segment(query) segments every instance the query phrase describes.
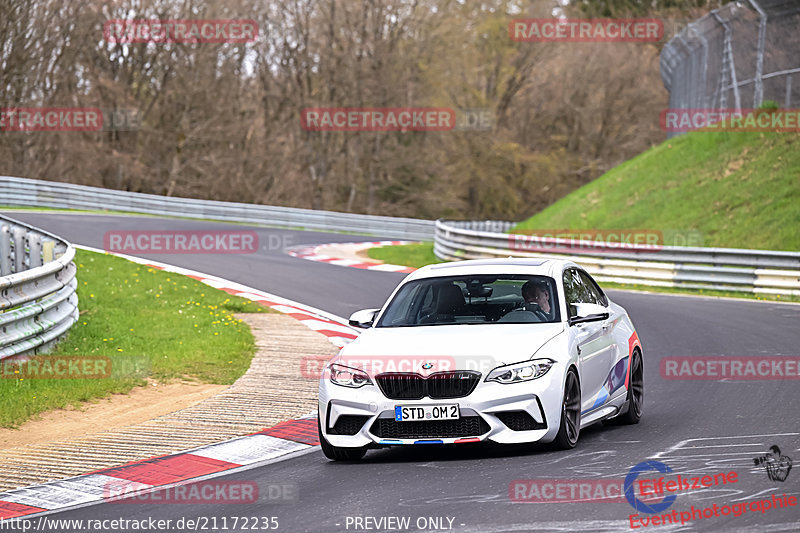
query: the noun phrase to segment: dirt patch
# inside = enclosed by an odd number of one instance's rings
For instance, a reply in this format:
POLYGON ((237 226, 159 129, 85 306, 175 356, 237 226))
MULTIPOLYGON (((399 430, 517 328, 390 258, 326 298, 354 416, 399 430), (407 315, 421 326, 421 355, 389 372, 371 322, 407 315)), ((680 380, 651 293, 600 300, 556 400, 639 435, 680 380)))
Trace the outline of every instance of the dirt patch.
POLYGON ((376 264, 382 264, 382 261, 368 257, 368 249, 372 247, 370 243, 344 243, 325 246, 319 253, 340 259, 347 259, 376 264))
POLYGON ((86 405, 80 409, 59 410, 46 412, 37 418, 27 422, 18 429, 0 429, 0 448, 4 449, 65 439, 85 436, 103 430, 114 429, 140 423, 162 415, 188 407, 223 391, 229 385, 221 385, 181 382, 180 383, 160 384, 134 388, 129 394, 115 394, 108 398, 86 405))
POLYGON ((369 261, 369 262, 382 263, 382 261, 372 258, 369 255, 369 249, 368 249, 357 250, 356 255, 360 258, 365 259, 369 261))

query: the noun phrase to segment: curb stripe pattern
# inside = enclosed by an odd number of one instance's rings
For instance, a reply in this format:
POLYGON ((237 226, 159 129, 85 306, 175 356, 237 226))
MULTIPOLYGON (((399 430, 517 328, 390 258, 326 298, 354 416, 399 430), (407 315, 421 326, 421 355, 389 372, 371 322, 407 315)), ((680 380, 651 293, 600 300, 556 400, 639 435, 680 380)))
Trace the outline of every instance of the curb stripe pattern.
POLYGON ((0 519, 17 517, 40 512, 45 511, 45 509, 30 506, 7 501, 0 501, 0 519))
POLYGON ((121 494, 129 496, 166 486, 188 482, 192 479, 276 458, 291 453, 311 448, 315 439, 303 432, 304 426, 313 425, 316 438, 316 419, 309 418, 286 422, 258 433, 207 446, 186 452, 139 461, 64 480, 7 492, 0 495, 0 519, 16 518, 93 502, 114 501, 121 494), (295 428, 278 428, 283 425, 303 420, 309 420, 305 425, 295 428), (270 436, 270 432, 276 432, 280 437, 270 436))
MULTIPOLYGON (((233 469, 319 446, 316 412, 301 418, 283 422, 257 433, 183 452, 134 462, 67 479, 0 493, 0 520, 30 516, 38 513, 106 500, 121 493, 130 496, 142 491, 150 491, 159 487, 188 482, 192 479, 233 469)), ((358 332, 348 326, 344 320, 314 308, 265 292, 214 276, 167 264, 116 253, 112 254, 149 267, 187 276, 219 290, 257 302, 298 320, 306 326, 326 336, 331 343, 339 348, 357 338, 358 332)), ((82 246, 78 248, 101 253, 109 252, 82 246)))
POLYGON ((305 418, 292 420, 280 423, 261 432, 262 434, 306 444, 312 446, 316 446, 320 444, 316 416, 305 418))
POLYGON ((152 486, 164 485, 229 469, 240 465, 233 463, 187 453, 186 454, 172 455, 133 463, 97 472, 100 474, 129 481, 152 486))
POLYGON ((365 262, 361 262, 354 260, 334 257, 325 253, 326 249, 331 247, 353 245, 362 245, 366 248, 396 245, 412 244, 415 241, 376 241, 374 242, 334 243, 325 244, 309 247, 304 247, 291 249, 287 253, 292 256, 308 260, 327 263, 339 266, 345 266, 355 268, 387 272, 410 273, 415 271, 415 268, 399 265, 384 263, 378 264, 365 262))

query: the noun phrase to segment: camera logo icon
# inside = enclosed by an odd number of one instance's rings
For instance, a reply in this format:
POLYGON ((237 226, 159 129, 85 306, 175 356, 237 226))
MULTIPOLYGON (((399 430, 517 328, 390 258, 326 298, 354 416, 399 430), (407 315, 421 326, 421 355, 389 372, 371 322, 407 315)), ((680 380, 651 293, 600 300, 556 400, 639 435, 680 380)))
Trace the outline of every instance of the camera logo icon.
POLYGON ((777 445, 770 446, 770 453, 757 457, 753 459, 755 467, 764 466, 768 476, 771 481, 778 481, 782 482, 786 480, 792 467, 792 460, 788 456, 782 455, 780 449, 777 445))

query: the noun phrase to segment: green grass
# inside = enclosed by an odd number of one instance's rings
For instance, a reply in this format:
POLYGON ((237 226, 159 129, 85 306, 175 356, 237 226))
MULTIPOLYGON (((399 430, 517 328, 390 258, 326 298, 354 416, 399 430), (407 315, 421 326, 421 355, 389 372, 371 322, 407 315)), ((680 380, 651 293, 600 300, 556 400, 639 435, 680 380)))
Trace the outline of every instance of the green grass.
POLYGON ((391 264, 403 265, 418 268, 429 264, 442 262, 433 254, 433 243, 427 242, 403 245, 368 248, 367 252, 369 257, 375 259, 391 264))
POLYGON ((145 385, 148 379, 165 382, 182 379, 219 384, 231 384, 246 371, 255 352, 254 339, 248 326, 231 315, 238 312, 266 312, 268 308, 210 287, 190 278, 140 265, 110 255, 78 250, 76 257, 80 318, 51 355, 86 356, 106 356, 112 359, 112 377, 100 379, 0 379, 0 427, 15 427, 39 413, 60 408, 79 407, 84 402, 118 393, 128 393, 133 387, 145 385))
POLYGON ((702 235, 702 246, 800 251, 800 133, 782 133, 693 132, 667 141, 611 170, 599 178, 563 198, 517 226, 516 230, 533 229, 646 229, 663 231, 665 244, 682 244, 680 235, 694 231, 702 235))
MULTIPOLYGON (((644 285, 603 282, 602 287, 608 289, 631 290, 670 294, 683 294, 710 297, 718 297, 739 298, 768 301, 800 302, 800 296, 762 295, 733 291, 682 288, 678 287, 663 287, 644 285)), ((410 266, 416 268, 429 264, 442 263, 433 253, 433 243, 427 242, 407 245, 388 246, 368 249, 369 256, 392 264, 410 266)))

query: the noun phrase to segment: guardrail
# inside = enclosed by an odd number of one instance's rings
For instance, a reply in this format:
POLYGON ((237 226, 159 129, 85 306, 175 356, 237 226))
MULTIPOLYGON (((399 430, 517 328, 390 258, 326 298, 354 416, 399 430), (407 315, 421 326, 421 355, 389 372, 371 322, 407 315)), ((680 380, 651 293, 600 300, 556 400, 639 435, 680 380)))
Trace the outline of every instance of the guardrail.
POLYGON ((160 215, 242 222, 276 227, 341 232, 348 232, 409 240, 432 240, 434 232, 434 222, 430 220, 368 215, 262 205, 170 197, 23 178, 0 176, 0 206, 47 207, 69 209, 98 210, 111 210, 160 215))
POLYGON ((657 286, 696 288, 776 294, 800 295, 800 253, 741 249, 665 246, 657 248, 632 246, 609 251, 607 243, 538 238, 535 250, 516 240, 521 237, 509 232, 515 223, 506 221, 433 221, 237 203, 169 197, 22 178, 0 176, 0 206, 48 207, 69 209, 112 210, 160 215, 242 222, 269 226, 364 234, 412 240, 434 240, 434 252, 440 259, 451 260, 494 257, 535 257, 544 255, 568 258, 580 257, 580 263, 600 281, 657 286), (568 248, 568 253, 547 253, 547 248, 568 248))
POLYGON ((514 223, 497 221, 468 222, 437 220, 433 253, 442 260, 457 260, 502 257, 557 257, 575 260, 600 281, 642 285, 735 291, 771 294, 800 295, 800 252, 789 252, 720 248, 663 246, 657 247, 632 245, 610 250, 608 243, 554 238, 536 238, 534 243, 524 234, 506 233, 513 227, 514 223), (559 250, 549 254, 548 250, 559 250))
POLYGON ((45 352, 78 320, 78 309, 76 267, 73 261, 76 249, 59 237, 9 218, 0 215, 0 359, 17 355, 32 355, 45 352))

